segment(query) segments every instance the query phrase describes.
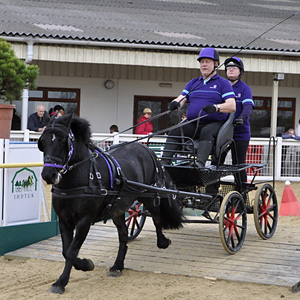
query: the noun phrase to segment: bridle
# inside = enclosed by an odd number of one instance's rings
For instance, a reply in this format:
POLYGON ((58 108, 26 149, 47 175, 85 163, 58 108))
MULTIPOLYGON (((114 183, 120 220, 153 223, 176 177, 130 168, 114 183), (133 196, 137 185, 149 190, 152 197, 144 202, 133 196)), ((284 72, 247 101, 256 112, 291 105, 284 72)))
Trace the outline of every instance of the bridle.
POLYGON ((49 155, 45 155, 44 160, 44 167, 51 167, 55 168, 60 169, 59 173, 65 174, 70 169, 74 168, 74 165, 70 166, 69 167, 69 163, 71 159, 74 152, 74 144, 75 138, 73 134, 71 129, 69 129, 69 133, 58 127, 66 127, 57 123, 55 127, 54 126, 54 122, 51 127, 45 129, 44 133, 46 132, 54 129, 62 133, 67 136, 68 140, 68 153, 65 160, 63 161, 62 159, 55 156, 49 155))

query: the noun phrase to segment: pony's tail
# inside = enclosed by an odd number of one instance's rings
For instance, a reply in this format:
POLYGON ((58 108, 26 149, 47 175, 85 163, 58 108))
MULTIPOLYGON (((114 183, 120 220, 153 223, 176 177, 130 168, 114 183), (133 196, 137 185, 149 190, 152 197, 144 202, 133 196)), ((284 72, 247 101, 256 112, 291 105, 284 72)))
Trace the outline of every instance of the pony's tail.
MULTIPOLYGON (((183 213, 182 206, 177 198, 174 199, 172 195, 170 194, 166 194, 161 197, 160 202, 160 213, 162 225, 162 228, 167 229, 178 229, 183 227, 182 222, 183 224, 184 218, 183 213)), ((170 189, 176 189, 175 185, 172 180, 168 172, 167 171, 162 169, 163 174, 163 178, 165 186, 170 189)))
POLYGON ((173 199, 171 195, 167 195, 166 197, 162 197, 160 200, 160 213, 162 225, 162 228, 167 229, 178 229, 184 226, 182 224, 184 219, 182 209, 177 199, 173 199))

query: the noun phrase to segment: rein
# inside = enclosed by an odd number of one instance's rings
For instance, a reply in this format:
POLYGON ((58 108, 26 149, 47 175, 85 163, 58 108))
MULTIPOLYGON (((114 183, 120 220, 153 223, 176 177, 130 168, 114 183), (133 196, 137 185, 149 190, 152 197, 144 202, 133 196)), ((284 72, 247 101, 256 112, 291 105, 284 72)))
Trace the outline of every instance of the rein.
POLYGON ((198 121, 203 118, 207 116, 208 115, 203 115, 205 116, 200 116, 194 119, 186 121, 181 123, 181 122, 177 124, 167 128, 154 133, 149 135, 134 139, 134 140, 126 142, 123 142, 119 144, 113 145, 114 149, 118 148, 119 147, 127 145, 144 139, 147 138, 148 140, 153 137, 156 136, 162 135, 162 134, 174 129, 184 126, 193 122, 198 121))

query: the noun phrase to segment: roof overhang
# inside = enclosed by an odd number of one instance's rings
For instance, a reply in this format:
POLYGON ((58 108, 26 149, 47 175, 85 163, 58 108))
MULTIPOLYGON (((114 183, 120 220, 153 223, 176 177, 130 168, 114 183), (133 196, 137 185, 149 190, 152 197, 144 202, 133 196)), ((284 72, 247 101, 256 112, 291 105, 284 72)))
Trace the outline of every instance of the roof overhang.
MULTIPOLYGON (((34 60, 99 64, 110 64, 175 68, 198 69, 199 65, 195 57, 202 48, 191 47, 127 43, 109 42, 103 42, 80 40, 19 37, 15 37, 1 36, 6 40, 11 42, 17 56, 22 59, 27 59, 29 50, 33 52, 31 54, 34 60)), ((238 49, 217 48, 222 63, 228 57, 238 55, 243 58, 244 63, 248 71, 253 72, 281 73, 292 74, 300 74, 300 52, 280 51, 248 50, 238 49)))

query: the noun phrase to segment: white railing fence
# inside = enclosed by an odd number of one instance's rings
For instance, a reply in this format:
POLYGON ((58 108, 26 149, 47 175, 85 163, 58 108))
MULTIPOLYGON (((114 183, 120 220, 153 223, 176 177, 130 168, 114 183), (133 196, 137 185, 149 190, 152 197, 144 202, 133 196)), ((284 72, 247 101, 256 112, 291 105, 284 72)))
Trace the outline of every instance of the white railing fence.
MULTIPOLYGON (((270 149, 270 157, 269 164, 259 172, 256 177, 257 180, 272 180, 273 174, 273 169, 275 166, 275 180, 279 180, 283 181, 287 180, 294 181, 300 181, 300 141, 289 139, 283 139, 280 137, 275 137, 275 157, 273 157, 273 148, 270 149)), ((252 138, 248 150, 246 163, 264 163, 267 161, 269 148, 269 138, 252 138)), ((144 136, 141 135, 129 134, 121 134, 115 133, 111 134, 107 133, 92 133, 92 139, 98 147, 105 148, 111 145, 126 142, 133 141, 144 136)), ((10 140, 15 141, 36 142, 42 133, 26 130, 24 131, 11 131, 10 140)), ((156 137, 151 139, 152 142, 164 144, 166 138, 164 137, 156 137)), ((249 179, 252 179, 254 174, 249 168, 247 171, 249 179)), ((231 159, 230 152, 226 159, 226 163, 230 163, 231 159)), ((142 143, 147 141, 147 135, 144 139, 137 141, 142 143)))

